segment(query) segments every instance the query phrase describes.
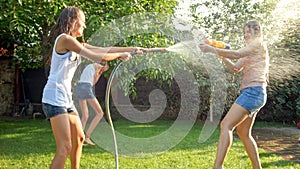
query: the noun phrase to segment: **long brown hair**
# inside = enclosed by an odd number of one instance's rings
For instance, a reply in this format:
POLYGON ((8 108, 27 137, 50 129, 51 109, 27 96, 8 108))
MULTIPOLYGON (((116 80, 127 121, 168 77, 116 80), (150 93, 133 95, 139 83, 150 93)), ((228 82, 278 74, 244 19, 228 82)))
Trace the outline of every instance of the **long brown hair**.
MULTIPOLYGON (((72 33, 75 26, 76 21, 78 21, 80 13, 83 12, 80 8, 73 6, 68 6, 61 12, 57 20, 55 25, 50 29, 50 33, 47 40, 48 44, 52 45, 51 46, 51 47, 44 50, 47 50, 46 54, 47 58, 46 60, 46 64, 50 64, 51 63, 51 59, 54 43, 54 42, 58 35, 64 33, 72 36, 72 33)), ((81 38, 84 40, 84 37, 81 38)))

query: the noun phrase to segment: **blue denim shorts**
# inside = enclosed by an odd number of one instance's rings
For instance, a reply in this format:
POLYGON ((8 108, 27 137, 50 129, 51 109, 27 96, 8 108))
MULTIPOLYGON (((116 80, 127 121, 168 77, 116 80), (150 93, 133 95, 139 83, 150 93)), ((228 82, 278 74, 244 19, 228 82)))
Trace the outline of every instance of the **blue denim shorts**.
POLYGON ((75 97, 78 99, 82 100, 96 98, 94 94, 94 86, 93 86, 89 83, 78 83, 76 87, 75 88, 75 97))
POLYGON ((267 97, 266 88, 261 86, 257 86, 253 87, 249 87, 242 90, 241 89, 240 96, 236 99, 235 103, 239 104, 241 106, 246 109, 250 112, 249 116, 251 117, 261 109, 266 103, 267 97))
POLYGON ((72 107, 68 108, 67 107, 55 106, 45 103, 42 104, 43 111, 46 117, 46 119, 49 119, 53 117, 61 114, 70 113, 77 112, 77 111, 74 105, 72 107))

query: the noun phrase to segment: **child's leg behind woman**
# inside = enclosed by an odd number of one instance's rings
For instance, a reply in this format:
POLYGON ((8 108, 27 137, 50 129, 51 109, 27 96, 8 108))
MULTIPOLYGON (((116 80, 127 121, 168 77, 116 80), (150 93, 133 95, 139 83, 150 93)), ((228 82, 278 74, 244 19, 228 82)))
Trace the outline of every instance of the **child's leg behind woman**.
POLYGON ((95 112, 95 116, 91 122, 91 123, 86 133, 86 137, 88 138, 92 135, 91 134, 94 130, 102 118, 104 114, 100 104, 99 103, 97 99, 98 98, 94 98, 90 99, 87 99, 88 104, 92 107, 95 112))
POLYGON ((81 112, 82 113, 81 120, 83 130, 84 130, 89 116, 89 112, 87 104, 87 102, 84 98, 84 100, 80 99, 78 100, 81 112))

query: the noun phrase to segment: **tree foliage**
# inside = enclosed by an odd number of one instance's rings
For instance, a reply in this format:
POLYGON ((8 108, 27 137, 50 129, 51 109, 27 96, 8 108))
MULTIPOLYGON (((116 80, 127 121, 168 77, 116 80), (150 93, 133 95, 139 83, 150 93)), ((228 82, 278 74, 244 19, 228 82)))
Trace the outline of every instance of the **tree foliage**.
POLYGON ((202 1, 191 6, 193 22, 200 28, 204 30, 208 37, 214 39, 223 40, 230 44, 233 48, 237 48, 243 45, 243 27, 245 23, 249 20, 255 19, 262 23, 263 26, 268 23, 271 13, 274 9, 278 0, 265 0, 261 1, 245 0, 221 1, 213 0, 208 1, 202 1))
POLYGON ((64 7, 71 5, 80 7, 86 13, 87 27, 85 31, 85 38, 89 38, 90 35, 97 30, 113 20, 123 16, 141 12, 159 12, 172 14, 176 5, 176 1, 160 1, 156 0, 150 1, 139 1, 133 0, 129 1, 125 0, 89 1, 67 1, 59 0, 55 1, 45 0, 4 0, 0 2, 1 13, 0 18, 1 23, 0 27, 3 31, 1 34, 1 41, 2 39, 1 47, 14 50, 14 62, 19 65, 21 69, 32 68, 37 68, 43 65, 44 50, 47 46, 46 38, 52 25, 54 24, 57 17, 64 7))
POLYGON ((14 50, 14 59, 15 63, 19 65, 22 69, 29 68, 34 68, 41 67, 42 63, 41 50, 42 52, 41 45, 43 41, 47 35, 50 27, 54 22, 54 17, 59 11, 59 5, 63 1, 41 1, 43 0, 35 1, 9 0, 5 0, 0 2, 1 14, 0 18, 1 24, 0 28, 4 31, 1 34, 1 40, 5 40, 5 44, 0 45, 5 48, 14 50))
MULTIPOLYGON (((268 89, 268 101, 259 118, 263 120, 277 121, 294 122, 300 119, 299 85, 299 70, 294 68, 299 67, 299 43, 300 39, 299 32, 299 17, 293 18, 288 16, 292 14, 297 16, 299 7, 299 2, 295 1, 288 2, 276 0, 263 0, 259 1, 245 0, 222 1, 212 0, 207 1, 201 1, 191 6, 191 15, 195 24, 206 33, 208 38, 220 40, 230 44, 233 49, 237 49, 243 46, 243 34, 242 29, 245 22, 253 19, 257 20, 262 24, 266 42, 268 43, 270 58, 270 81, 268 89)), ((232 75, 229 72, 227 75, 228 79, 227 83, 229 87, 228 98, 228 103, 232 102, 237 94, 239 84, 238 83, 241 79, 241 75, 232 75), (234 78, 235 81, 229 80, 234 78)))
MULTIPOLYGON (((177 0, 164 1, 160 0, 96 0, 88 1, 80 0, 76 1, 64 0, 1 0, 0 5, 1 12, 0 19, 1 56, 8 49, 13 56, 14 63, 24 70, 28 68, 38 68, 44 66, 45 49, 49 47, 46 40, 50 29, 59 14, 65 6, 73 5, 82 8, 86 15, 87 27, 84 32, 87 41, 100 46, 137 46, 150 47, 171 46, 178 42, 193 39, 191 29, 187 31, 179 31, 170 26, 172 17, 176 8, 177 0), (156 18, 149 18, 147 13, 162 13, 156 18), (151 25, 143 32, 144 25, 151 25), (132 21, 129 16, 136 16, 132 21), (152 24, 147 23, 148 19, 152 24)), ((295 112, 300 115, 299 82, 299 72, 294 70, 292 74, 287 71, 287 67, 280 67, 281 61, 276 62, 275 58, 279 60, 287 56, 289 60, 283 63, 293 63, 294 68, 299 65, 299 19, 287 19, 283 22, 274 23, 279 18, 274 18, 274 10, 280 0, 261 0, 257 1, 249 0, 205 0, 195 2, 190 9, 190 15, 193 26, 202 31, 207 38, 222 40, 231 45, 232 49, 237 49, 243 46, 243 38, 242 27, 247 20, 254 19, 262 23, 268 41, 271 60, 270 89, 269 97, 273 105, 266 107, 273 112, 272 117, 280 114, 282 109, 289 109, 289 118, 295 118, 295 112), (272 33, 275 29, 282 31, 284 25, 288 28, 281 33, 280 41, 276 42, 272 38, 279 33, 272 33), (276 97, 279 92, 280 97, 276 97)), ((175 69, 186 64, 191 67, 201 91, 205 93, 206 98, 202 99, 211 102, 208 98, 211 91, 208 76, 209 71, 204 69, 207 63, 197 64, 191 60, 187 61, 182 58, 164 54, 164 57, 140 57, 130 61, 131 65, 137 65, 141 67, 154 66, 137 74, 131 71, 133 66, 123 70, 124 74, 120 75, 129 80, 121 81, 121 86, 127 86, 127 92, 134 92, 134 81, 142 76, 152 79, 159 79, 163 81, 171 80, 175 69), (157 67, 155 63, 164 63, 165 67, 157 67)), ((228 99, 228 105, 231 105, 232 100, 236 97, 241 76, 227 73, 228 99)), ((208 103, 202 103, 200 112, 208 112, 208 103)), ((117 62, 111 62, 110 67, 114 66, 117 62)))

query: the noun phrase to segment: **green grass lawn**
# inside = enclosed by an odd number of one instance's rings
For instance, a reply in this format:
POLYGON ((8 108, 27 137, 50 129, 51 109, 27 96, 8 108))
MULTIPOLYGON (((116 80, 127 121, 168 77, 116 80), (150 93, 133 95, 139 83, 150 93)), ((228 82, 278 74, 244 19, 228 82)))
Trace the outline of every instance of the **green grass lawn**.
MULTIPOLYGON (((44 120, 0 120, 0 169, 41 169, 48 168, 55 153, 55 141, 52 134, 50 123, 44 120)), ((146 153, 142 155, 131 156, 119 155, 119 168, 122 169, 211 169, 214 161, 217 145, 219 128, 213 134, 205 143, 199 143, 198 140, 203 124, 196 123, 184 139, 171 149, 164 152, 146 153)), ((137 124, 123 120, 119 120, 114 122, 115 127, 118 132, 134 137, 141 138, 154 136, 166 130, 172 125, 173 121, 155 121, 150 124, 137 124)), ((86 169, 111 169, 115 168, 115 155, 97 146, 84 146, 81 161, 81 168, 86 169)), ((251 169, 251 164, 240 140, 235 136, 234 142, 226 159, 224 165, 226 169, 251 169)), ((300 169, 300 165, 292 162, 286 161, 276 155, 268 153, 261 149, 259 149, 262 165, 264 169, 300 169)), ((256 126, 260 127, 277 125, 279 124, 261 123, 257 123, 256 126)), ((70 168, 70 162, 68 160, 65 168, 70 168)))

